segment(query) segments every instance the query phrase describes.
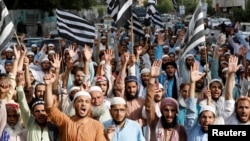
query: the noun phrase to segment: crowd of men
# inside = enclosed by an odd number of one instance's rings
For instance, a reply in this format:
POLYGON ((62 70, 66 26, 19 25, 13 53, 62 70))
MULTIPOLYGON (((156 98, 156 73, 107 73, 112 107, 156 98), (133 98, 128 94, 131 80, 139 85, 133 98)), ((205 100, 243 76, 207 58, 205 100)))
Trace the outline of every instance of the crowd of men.
POLYGON ((250 124, 250 63, 249 38, 244 38, 236 25, 223 30, 217 37, 206 27, 206 44, 195 48, 183 57, 181 52, 182 42, 185 35, 186 29, 182 28, 174 30, 170 28, 144 28, 145 36, 136 38, 132 43, 133 34, 128 30, 111 27, 107 30, 100 29, 93 46, 73 44, 67 47, 65 40, 61 40, 61 52, 56 52, 55 44, 45 44, 41 47, 35 44, 30 47, 26 47, 22 44, 7 48, 1 52, 0 97, 0 141, 7 141, 141 141, 208 141, 208 125, 225 125, 229 124, 240 125, 250 124))

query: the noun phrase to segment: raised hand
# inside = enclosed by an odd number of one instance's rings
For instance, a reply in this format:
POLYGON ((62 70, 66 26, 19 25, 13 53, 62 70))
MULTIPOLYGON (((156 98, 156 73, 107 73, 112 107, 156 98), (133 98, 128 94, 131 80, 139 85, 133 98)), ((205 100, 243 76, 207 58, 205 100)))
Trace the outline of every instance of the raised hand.
POLYGON ((17 44, 13 45, 13 48, 15 59, 19 60, 21 55, 20 50, 16 49, 19 47, 16 45, 17 44))
POLYGON ((75 51, 73 46, 71 44, 68 49, 69 55, 71 58, 75 55, 76 51, 75 51))
POLYGON ((10 83, 6 80, 2 80, 0 83, 0 96, 2 100, 4 98, 8 95, 7 94, 9 91, 11 87, 10 83))
POLYGON ((84 52, 84 56, 87 61, 91 61, 90 60, 92 56, 92 52, 93 52, 91 48, 89 48, 91 47, 85 44, 85 46, 83 50, 84 52))
POLYGON ((46 44, 44 44, 42 48, 42 50, 45 54, 48 50, 48 45, 46 44))
POLYGON ((115 129, 114 125, 111 125, 111 127, 110 125, 106 131, 106 137, 109 139, 107 140, 112 140, 113 137, 115 133, 115 129))
POLYGON ((160 45, 164 45, 165 43, 164 38, 164 34, 160 33, 158 33, 157 40, 158 44, 160 45))
POLYGON ((199 67, 197 62, 193 63, 193 66, 191 66, 190 73, 190 78, 191 82, 195 82, 201 79, 205 74, 206 73, 202 73, 198 71, 198 67, 199 67))
POLYGON ((129 53, 128 52, 124 52, 122 56, 121 57, 121 63, 123 64, 127 64, 129 60, 129 53))
POLYGON ((24 71, 21 71, 17 72, 16 80, 17 86, 24 86, 25 82, 25 78, 24 71))
POLYGON ((150 73, 150 76, 155 78, 159 76, 160 75, 160 71, 162 63, 162 61, 160 60, 155 60, 152 65, 150 73))
POLYGON ((228 74, 236 73, 237 71, 242 65, 238 65, 238 57, 236 56, 231 56, 229 57, 228 66, 228 74))
POLYGON ((111 49, 108 49, 104 51, 104 56, 106 64, 107 63, 109 62, 110 63, 113 58, 113 53, 111 49))
POLYGON ((47 74, 45 74, 45 75, 43 79, 44 79, 44 83, 47 85, 50 85, 54 83, 56 79, 55 74, 51 72, 47 74))
POLYGON ((59 54, 55 54, 54 56, 53 54, 53 61, 50 61, 51 65, 56 69, 60 69, 61 59, 59 54))
POLYGON ((21 50, 20 48, 21 56, 25 56, 27 52, 27 49, 25 45, 23 44, 21 44, 21 50))
POLYGON ((136 50, 136 53, 139 57, 142 53, 142 47, 140 45, 136 50))
POLYGON ((29 61, 28 57, 25 57, 23 63, 24 67, 27 67, 29 65, 29 61))

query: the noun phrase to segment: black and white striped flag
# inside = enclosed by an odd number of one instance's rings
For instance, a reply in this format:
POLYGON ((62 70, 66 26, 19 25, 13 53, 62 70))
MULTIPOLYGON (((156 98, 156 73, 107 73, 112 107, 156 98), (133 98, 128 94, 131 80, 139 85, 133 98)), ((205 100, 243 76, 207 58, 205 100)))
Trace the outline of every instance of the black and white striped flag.
POLYGON ((164 25, 160 15, 157 11, 154 15, 153 13, 152 19, 152 23, 153 22, 155 26, 163 27, 164 25))
POLYGON ((89 23, 87 20, 80 17, 76 15, 66 11, 56 9, 57 24, 58 30, 60 36, 63 38, 73 41, 77 42, 78 44, 83 46, 86 44, 91 45, 94 43, 95 33, 95 27, 94 25, 89 23))
POLYGON ((172 0, 174 9, 177 9, 177 0, 172 0))
POLYGON ((7 8, 3 0, 0 0, 0 13, 1 11, 0 16, 0 50, 2 50, 5 46, 11 39, 12 38, 15 31, 14 25, 11 18, 10 13, 9 13, 7 8))
POLYGON ((131 18, 132 14, 132 9, 131 11, 132 5, 132 0, 119 0, 119 9, 118 11, 116 23, 118 29, 119 28, 125 25, 130 18, 131 18))
POLYGON ((156 1, 154 0, 148 0, 147 10, 147 14, 152 15, 156 13, 157 12, 156 5, 156 1))
POLYGON ((119 0, 106 0, 107 8, 108 15, 109 13, 110 15, 115 22, 117 18, 118 9, 119 11, 119 0))
POLYGON ((150 25, 152 20, 152 16, 156 13, 157 13, 156 4, 155 0, 148 0, 147 8, 146 13, 146 15, 144 23, 147 27, 148 26, 150 25))
POLYGON ((185 38, 183 40, 183 45, 181 51, 182 49, 182 56, 185 56, 186 54, 197 46, 205 42, 205 38, 204 29, 205 29, 204 24, 204 17, 202 9, 202 5, 200 1, 199 1, 195 11, 189 23, 189 25, 185 35, 185 38))
MULTIPOLYGON (((138 35, 144 35, 144 31, 140 22, 139 21, 139 20, 136 14, 134 12, 132 13, 133 19, 133 32, 138 35)), ((131 30, 131 20, 128 21, 129 27, 131 30)))

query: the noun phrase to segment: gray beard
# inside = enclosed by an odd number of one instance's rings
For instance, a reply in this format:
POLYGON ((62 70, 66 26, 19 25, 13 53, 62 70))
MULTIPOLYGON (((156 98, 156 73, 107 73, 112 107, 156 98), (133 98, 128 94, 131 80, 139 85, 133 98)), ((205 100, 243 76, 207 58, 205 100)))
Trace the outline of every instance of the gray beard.
POLYGON ((21 134, 24 130, 24 129, 20 121, 18 121, 18 122, 14 127, 10 126, 7 124, 6 124, 5 128, 7 132, 8 132, 10 136, 16 136, 20 135, 20 132, 21 134))
POLYGON ((92 106, 92 116, 94 119, 98 119, 104 114, 107 109, 105 105, 103 104, 99 106, 92 106))

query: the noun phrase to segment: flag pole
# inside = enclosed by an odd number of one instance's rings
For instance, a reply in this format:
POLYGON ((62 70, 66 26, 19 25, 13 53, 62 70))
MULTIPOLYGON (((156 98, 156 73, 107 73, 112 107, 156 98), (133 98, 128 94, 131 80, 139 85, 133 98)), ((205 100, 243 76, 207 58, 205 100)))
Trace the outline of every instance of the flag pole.
POLYGON ((131 41, 132 45, 132 53, 131 51, 132 55, 134 51, 134 39, 133 26, 133 14, 131 17, 131 37, 132 43, 131 41))
POLYGON ((208 53, 206 45, 206 42, 204 42, 205 52, 205 56, 206 54, 205 60, 206 64, 205 65, 206 73, 207 85, 207 89, 210 90, 209 81, 210 81, 209 78, 208 73, 207 75, 208 71, 208 65, 209 67, 208 60, 208 53))
POLYGON ((19 38, 16 32, 14 32, 18 45, 20 46, 21 44, 19 40, 19 38))

